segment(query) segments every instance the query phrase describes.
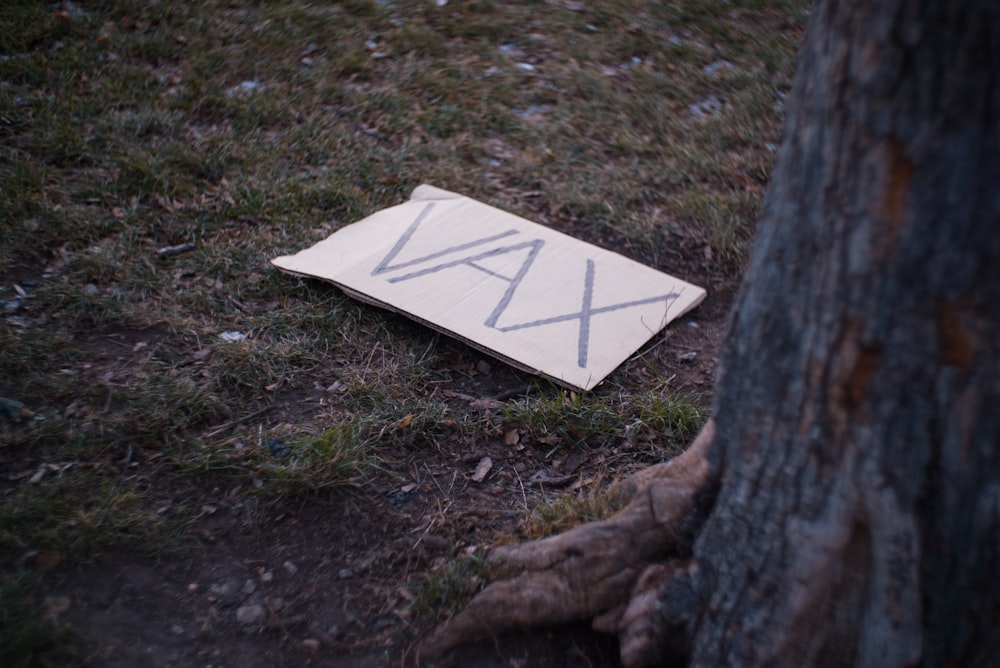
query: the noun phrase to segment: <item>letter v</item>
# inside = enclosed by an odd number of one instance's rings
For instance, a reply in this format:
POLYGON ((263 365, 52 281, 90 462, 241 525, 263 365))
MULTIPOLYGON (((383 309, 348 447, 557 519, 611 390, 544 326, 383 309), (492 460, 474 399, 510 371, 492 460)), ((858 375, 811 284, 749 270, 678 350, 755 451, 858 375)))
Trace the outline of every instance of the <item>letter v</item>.
POLYGON ((382 260, 371 272, 372 276, 420 264, 440 257, 494 241, 518 233, 518 230, 510 229, 500 233, 443 249, 415 259, 395 264, 391 264, 402 250, 409 242, 421 224, 435 206, 435 202, 429 202, 421 211, 414 220, 412 224, 407 228, 382 260))

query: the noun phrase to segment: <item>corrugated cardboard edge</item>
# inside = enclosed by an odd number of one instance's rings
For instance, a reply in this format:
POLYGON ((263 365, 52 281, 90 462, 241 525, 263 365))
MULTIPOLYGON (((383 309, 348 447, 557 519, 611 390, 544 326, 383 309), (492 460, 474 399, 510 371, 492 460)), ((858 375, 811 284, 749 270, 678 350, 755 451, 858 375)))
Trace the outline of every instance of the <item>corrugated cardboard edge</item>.
MULTIPOLYGON (((406 310, 374 298, 331 279, 317 277, 278 267, 283 273, 312 280, 317 280, 334 285, 350 297, 359 301, 403 316, 410 320, 461 342, 489 356, 524 372, 544 378, 558 385, 574 391, 591 391, 607 378, 607 376, 588 386, 580 386, 533 368, 476 342, 453 331, 417 316, 406 310)), ((688 308, 672 318, 672 323, 700 304, 706 296, 703 292, 701 297, 690 304, 688 308)), ((649 338, 627 355, 622 364, 653 339, 649 338)), ((666 329, 666 325, 656 332, 658 334, 666 329)))

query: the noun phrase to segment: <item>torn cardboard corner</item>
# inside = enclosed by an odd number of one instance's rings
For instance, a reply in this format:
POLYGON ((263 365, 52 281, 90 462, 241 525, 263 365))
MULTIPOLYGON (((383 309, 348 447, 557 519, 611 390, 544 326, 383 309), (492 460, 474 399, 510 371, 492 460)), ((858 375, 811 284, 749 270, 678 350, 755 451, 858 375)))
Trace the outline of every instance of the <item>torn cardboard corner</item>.
POLYGON ((356 298, 400 313, 461 340, 519 368, 548 377, 568 387, 590 390, 668 323, 702 302, 705 290, 618 255, 469 198, 423 184, 415 189, 409 202, 376 213, 342 229, 317 244, 294 255, 275 258, 272 264, 289 272, 329 280, 356 298))

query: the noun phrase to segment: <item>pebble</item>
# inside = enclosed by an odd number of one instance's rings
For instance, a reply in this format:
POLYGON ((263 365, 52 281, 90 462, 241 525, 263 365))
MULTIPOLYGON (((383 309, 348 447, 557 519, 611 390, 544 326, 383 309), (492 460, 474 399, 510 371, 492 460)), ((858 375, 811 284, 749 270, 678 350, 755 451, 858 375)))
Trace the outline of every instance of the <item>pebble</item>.
POLYGON ((348 579, 354 576, 354 572, 349 568, 343 568, 338 571, 338 575, 339 579, 348 579))
POLYGON ((215 595, 221 597, 225 597, 231 594, 234 588, 230 583, 226 582, 226 583, 216 584, 210 585, 210 592, 215 595))
POLYGON ((320 643, 317 639, 313 638, 306 638, 301 642, 302 648, 308 651, 312 652, 316 652, 320 647, 320 643))
POLYGON ((248 578, 244 584, 243 589, 243 593, 249 595, 254 593, 257 589, 256 582, 252 578, 248 578))
POLYGON ((452 547, 452 542, 440 536, 433 534, 428 534, 424 536, 422 543, 429 551, 436 552, 446 552, 450 551, 452 547))
POLYGON ((383 617, 376 620, 373 626, 373 630, 377 632, 381 631, 395 624, 395 619, 388 617, 383 617))
POLYGON ((290 575, 294 575, 299 571, 298 567, 293 561, 288 560, 283 563, 283 567, 290 575))
POLYGON ((245 625, 260 624, 266 619, 266 612, 263 606, 259 605, 248 605, 239 607, 236 612, 236 618, 238 622, 245 625))

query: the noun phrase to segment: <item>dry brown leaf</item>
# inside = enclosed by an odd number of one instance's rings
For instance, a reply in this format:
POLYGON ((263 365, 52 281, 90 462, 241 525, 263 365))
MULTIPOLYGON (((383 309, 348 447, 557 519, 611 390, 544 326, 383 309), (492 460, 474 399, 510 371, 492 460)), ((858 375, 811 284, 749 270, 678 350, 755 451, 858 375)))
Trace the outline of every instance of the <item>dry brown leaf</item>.
POLYGON ((488 455, 480 460, 471 478, 474 482, 481 483, 486 477, 494 464, 492 460, 488 455))
POLYGON ((51 570, 57 567, 63 560, 63 554, 57 550, 41 552, 35 557, 35 566, 36 570, 43 572, 51 570))

